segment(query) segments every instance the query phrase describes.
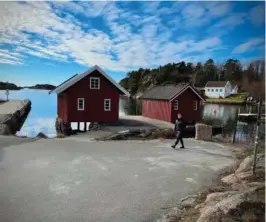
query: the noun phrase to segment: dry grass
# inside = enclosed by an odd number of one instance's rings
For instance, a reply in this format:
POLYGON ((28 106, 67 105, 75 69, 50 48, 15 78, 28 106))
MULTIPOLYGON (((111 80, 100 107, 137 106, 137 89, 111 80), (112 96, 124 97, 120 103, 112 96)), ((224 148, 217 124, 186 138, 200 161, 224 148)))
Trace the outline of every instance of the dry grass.
POLYGON ((57 134, 56 138, 64 138, 66 137, 62 134, 61 133, 57 134))

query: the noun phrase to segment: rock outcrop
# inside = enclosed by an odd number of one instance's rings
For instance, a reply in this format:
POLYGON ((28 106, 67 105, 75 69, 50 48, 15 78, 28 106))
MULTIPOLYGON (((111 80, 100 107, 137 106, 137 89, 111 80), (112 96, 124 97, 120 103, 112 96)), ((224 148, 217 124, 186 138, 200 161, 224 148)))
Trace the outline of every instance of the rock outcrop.
MULTIPOLYGON (((246 157, 241 163, 238 168, 235 172, 236 173, 238 173, 250 170, 252 169, 253 161, 253 156, 251 155, 247 157, 246 157)), ((262 154, 258 154, 257 157, 256 167, 259 168, 264 168, 265 166, 265 155, 264 153, 262 154)))
POLYGON ((189 196, 181 200, 178 208, 176 207, 172 209, 163 221, 170 222, 175 221, 186 222, 190 221, 205 222, 239 222, 241 221, 264 222, 265 216, 265 154, 258 154, 257 159, 257 163, 256 174, 254 175, 252 171, 253 156, 251 155, 243 160, 236 169, 234 173, 225 176, 220 179, 222 183, 211 188, 207 191, 196 195, 189 196))
POLYGON ((258 154, 257 159, 257 163, 256 174, 253 174, 252 169, 253 157, 252 155, 247 157, 241 162, 239 166, 235 172, 220 179, 222 182, 231 188, 231 191, 210 193, 206 198, 204 202, 196 206, 195 209, 199 209, 200 213, 200 216, 197 222, 211 222, 215 221, 234 222, 242 221, 263 222, 265 217, 264 213, 265 211, 265 154, 258 154))
MULTIPOLYGON (((223 221, 234 222, 241 221, 245 221, 244 219, 245 215, 244 214, 246 210, 255 210, 259 207, 260 208, 265 208, 263 203, 258 198, 251 198, 257 195, 255 194, 258 192, 264 191, 265 187, 264 184, 246 190, 234 191, 230 191, 223 193, 213 193, 208 195, 204 203, 195 207, 200 210, 201 214, 197 222, 204 222, 223 221)), ((263 221, 259 219, 264 217, 260 214, 255 215, 252 213, 252 217, 256 217, 254 221, 263 221)))

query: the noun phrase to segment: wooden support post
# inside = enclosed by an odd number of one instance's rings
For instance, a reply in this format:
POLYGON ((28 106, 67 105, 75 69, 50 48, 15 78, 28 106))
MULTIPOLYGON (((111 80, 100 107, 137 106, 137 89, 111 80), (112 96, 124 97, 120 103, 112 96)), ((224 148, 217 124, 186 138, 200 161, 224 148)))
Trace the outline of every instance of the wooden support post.
POLYGON ((87 130, 87 122, 84 122, 84 132, 88 131, 87 130))
POLYGON ((233 134, 233 141, 232 141, 234 145, 235 141, 236 133, 237 129, 239 116, 240 112, 240 108, 239 107, 238 111, 236 123, 233 134))
POLYGON ((78 122, 77 125, 77 130, 80 131, 80 122, 78 122))
POLYGON ((259 135, 260 119, 261 115, 262 99, 259 99, 258 111, 257 116, 257 122, 256 131, 255 144, 254 149, 253 164, 253 174, 255 174, 256 168, 256 162, 258 145, 259 135))

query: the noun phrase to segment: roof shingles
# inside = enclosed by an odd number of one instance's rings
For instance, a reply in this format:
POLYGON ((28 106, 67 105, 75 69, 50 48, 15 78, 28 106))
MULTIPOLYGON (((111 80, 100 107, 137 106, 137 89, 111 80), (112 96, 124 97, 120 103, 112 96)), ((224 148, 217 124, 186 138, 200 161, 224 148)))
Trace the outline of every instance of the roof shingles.
POLYGON ((225 87, 225 86, 227 83, 227 81, 211 81, 207 82, 208 83, 204 86, 207 87, 225 87))
POLYGON ((149 90, 143 94, 140 98, 141 99, 146 99, 163 100, 169 100, 174 96, 177 94, 187 86, 189 84, 180 84, 176 85, 169 85, 157 86, 149 90))

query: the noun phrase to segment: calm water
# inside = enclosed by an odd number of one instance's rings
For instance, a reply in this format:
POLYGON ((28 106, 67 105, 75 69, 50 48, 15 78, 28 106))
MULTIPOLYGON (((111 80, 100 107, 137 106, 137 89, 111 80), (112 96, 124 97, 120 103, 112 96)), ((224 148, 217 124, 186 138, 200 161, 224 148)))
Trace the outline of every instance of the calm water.
MULTIPOLYGON (((54 94, 49 95, 47 90, 40 90, 24 89, 19 91, 10 91, 9 99, 30 99, 32 102, 32 107, 31 111, 20 132, 18 132, 18 135, 32 137, 36 136, 39 132, 43 132, 50 137, 55 136, 56 132, 54 127, 57 109, 57 102, 56 95, 54 94)), ((207 123, 218 124, 222 124, 229 128, 233 129, 236 120, 236 116, 239 108, 240 108, 242 112, 249 110, 249 107, 243 106, 220 105, 212 104, 207 104, 201 107, 202 121, 207 123), (214 108, 216 110, 216 114, 213 113, 214 108)), ((141 113, 140 104, 136 107, 136 102, 125 99, 120 101, 120 115, 127 115, 125 114, 133 115, 141 113)), ((5 91, 0 91, 0 99, 6 99, 5 91)))

